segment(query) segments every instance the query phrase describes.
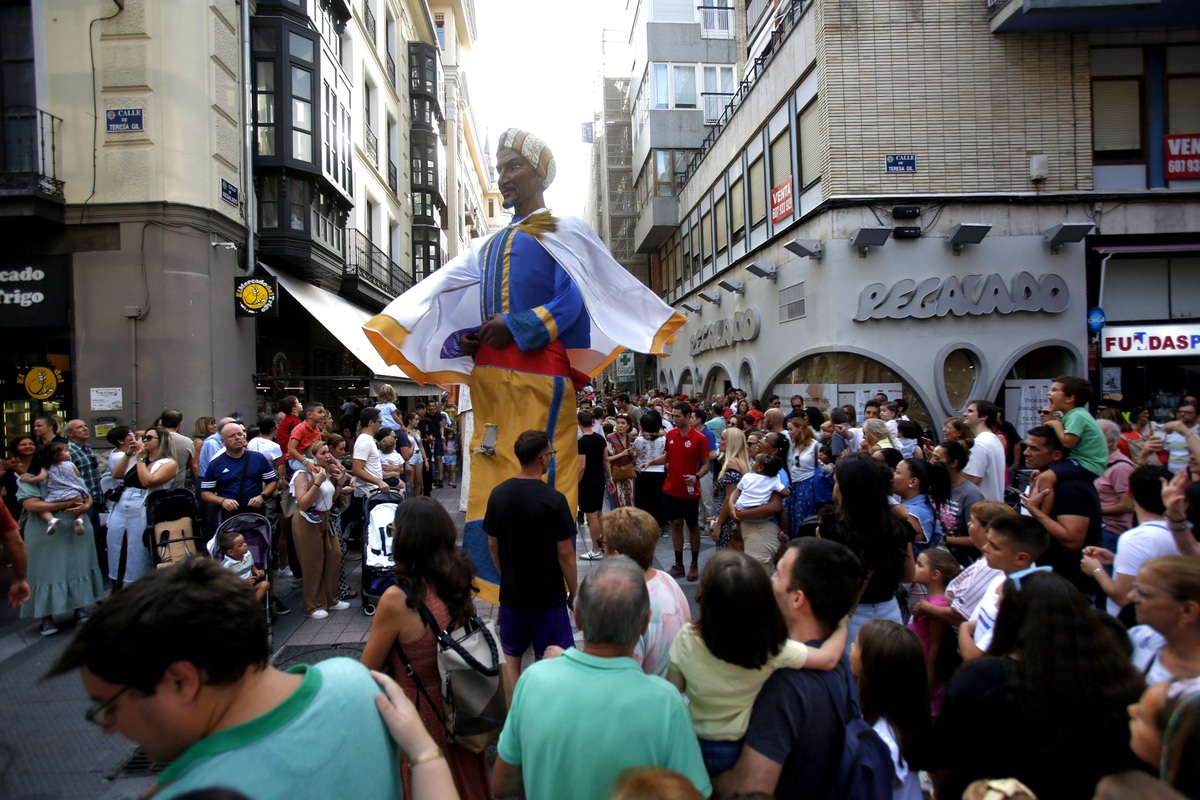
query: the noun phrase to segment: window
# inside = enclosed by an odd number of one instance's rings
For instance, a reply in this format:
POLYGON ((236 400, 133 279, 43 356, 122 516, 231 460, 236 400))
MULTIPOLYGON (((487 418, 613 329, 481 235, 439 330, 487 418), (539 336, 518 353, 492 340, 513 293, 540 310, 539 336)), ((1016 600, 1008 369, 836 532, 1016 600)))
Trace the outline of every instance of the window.
POLYGON ((698 107, 696 83, 696 66, 680 66, 676 65, 673 69, 673 82, 674 108, 693 109, 698 107))
POLYGON ((674 279, 677 286, 685 279, 690 278, 691 272, 691 238, 684 227, 684 231, 681 238, 681 262, 677 264, 674 270, 675 277, 674 279))
POLYGON ((701 221, 701 250, 703 263, 706 265, 711 264, 713 257, 712 218, 712 214, 703 214, 701 221))
POLYGON ((792 174, 791 149, 789 134, 786 130, 772 142, 770 150, 771 156, 771 186, 776 187, 790 179, 792 174))
POLYGON ((445 16, 442 12, 434 15, 435 21, 436 35, 438 42, 439 49, 444 50, 445 48, 445 16))
POLYGON ((733 9, 731 0, 704 0, 699 7, 701 12, 701 36, 707 38, 733 38, 733 9))
POLYGON ((312 233, 313 237, 317 239, 339 254, 342 252, 344 231, 339 222, 339 213, 333 198, 318 188, 314 192, 311 217, 312 233))
POLYGON ((741 177, 731 183, 729 192, 732 239, 734 243, 742 241, 745 235, 745 215, 744 202, 743 181, 741 177))
POLYGON ((665 109, 670 107, 670 85, 667 80, 668 68, 667 64, 654 64, 654 107, 657 109, 665 109))
POLYGON ((800 112, 798 128, 799 144, 800 188, 806 188, 821 178, 821 149, 820 126, 817 100, 815 99, 800 112))
POLYGON ((415 280, 420 280, 430 275, 441 266, 439 231, 435 228, 413 226, 413 275, 415 280))
POLYGON ((292 94, 292 157, 300 161, 313 162, 313 71, 296 66, 291 66, 292 94))
POLYGON ((720 254, 725 252, 727 248, 728 230, 726 212, 727 204, 726 197, 722 196, 716 202, 714 206, 715 235, 716 253, 720 254))
POLYGON ((440 101, 441 80, 438 50, 433 46, 420 41, 409 42, 410 92, 422 94, 432 99, 436 102, 440 101))
POLYGON ((750 223, 753 228, 762 223, 766 217, 766 194, 764 180, 765 176, 763 158, 761 154, 750 166, 749 170, 748 187, 750 206, 750 223))
POLYGON ((324 156, 323 167, 326 173, 336 182, 338 181, 337 170, 339 166, 336 153, 337 133, 336 129, 337 117, 336 99, 332 88, 326 80, 323 84, 324 91, 322 109, 324 139, 322 143, 324 156))
POLYGON ((702 240, 700 234, 698 222, 691 227, 691 240, 692 254, 690 266, 684 268, 688 270, 687 277, 700 274, 702 258, 702 240))
POLYGON ((365 203, 363 215, 363 230, 366 237, 373 245, 374 242, 374 219, 376 211, 376 207, 374 203, 368 200, 365 203))
POLYGON ((305 230, 307 222, 307 209, 309 198, 309 185, 307 181, 294 178, 288 178, 290 211, 290 229, 300 231, 305 230))
POLYGON ((255 85, 255 103, 256 153, 262 156, 273 156, 277 154, 275 135, 275 99, 274 61, 255 61, 256 74, 255 85))
POLYGON ((410 138, 411 178, 414 190, 421 189, 433 192, 438 192, 438 138, 437 134, 418 131, 411 131, 410 138))
POLYGON ((719 119, 725 107, 734 93, 734 75, 732 66, 703 66, 704 86, 703 96, 704 100, 704 120, 706 124, 715 124, 719 119))
POLYGON ((779 318, 781 322, 797 319, 805 316, 805 297, 804 282, 802 281, 794 285, 781 289, 778 294, 779 306, 779 318))
POLYGON ((1167 134, 1175 134, 1194 133, 1200 130, 1200 77, 1172 77, 1167 80, 1167 97, 1168 105, 1167 134))
POLYGON ((413 191, 411 194, 413 215, 416 219, 428 224, 433 224, 436 216, 436 209, 434 197, 433 193, 427 192, 413 191))
POLYGON ((1143 157, 1141 113, 1141 78, 1093 80, 1092 89, 1093 117, 1093 147, 1096 159, 1105 161, 1137 159, 1143 157))
POLYGON ((306 37, 297 34, 292 31, 289 35, 289 54, 291 58, 303 61, 307 63, 312 64, 314 60, 314 55, 315 45, 314 41, 306 37))
POLYGON ((279 228, 280 180, 278 176, 269 175, 262 178, 259 196, 259 220, 261 228, 279 228))

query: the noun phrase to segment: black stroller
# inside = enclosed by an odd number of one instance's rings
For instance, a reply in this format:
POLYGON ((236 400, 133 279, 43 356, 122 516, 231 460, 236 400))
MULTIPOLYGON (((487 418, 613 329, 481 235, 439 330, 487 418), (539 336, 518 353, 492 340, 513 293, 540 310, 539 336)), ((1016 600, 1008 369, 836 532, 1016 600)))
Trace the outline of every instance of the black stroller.
POLYGON ((152 561, 159 569, 178 563, 186 558, 205 553, 205 540, 200 532, 195 495, 189 490, 181 488, 150 493, 146 500, 146 514, 147 526, 143 539, 145 545, 150 549, 152 561))
POLYGON ((379 491, 367 497, 364 503, 363 536, 362 601, 364 614, 371 616, 384 592, 391 586, 396 585, 392 552, 392 534, 390 529, 398 506, 403 500, 402 494, 394 491, 379 491))
MULTIPOLYGON (((207 546, 208 553, 217 560, 221 560, 225 557, 219 545, 220 537, 227 532, 233 532, 242 535, 252 557, 255 567, 271 575, 270 570, 272 551, 272 532, 270 522, 266 516, 252 512, 242 512, 229 517, 220 523, 207 546)), ((269 591, 264 600, 268 632, 268 644, 273 647, 273 621, 270 608, 272 595, 269 591)))

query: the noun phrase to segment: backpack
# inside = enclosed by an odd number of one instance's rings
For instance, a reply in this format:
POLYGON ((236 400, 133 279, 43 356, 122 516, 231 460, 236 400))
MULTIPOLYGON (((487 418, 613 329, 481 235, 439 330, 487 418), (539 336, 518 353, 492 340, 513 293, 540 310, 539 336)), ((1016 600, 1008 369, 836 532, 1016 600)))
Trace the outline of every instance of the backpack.
MULTIPOLYGON (((843 800, 892 800, 895 769, 889 748, 875 730, 863 719, 852 677, 848 678, 848 692, 843 693, 832 671, 819 671, 820 676, 844 725, 843 743, 836 769, 830 776, 829 796, 843 800), (849 698, 849 709, 846 703, 847 694, 849 698)), ((852 676, 848 660, 843 657, 842 664, 845 675, 852 676)))
POLYGON ((429 694, 398 641, 393 646, 407 674, 444 724, 447 743, 456 744, 474 753, 481 753, 499 736, 507 713, 507 699, 501 667, 505 659, 497 645, 497 636, 493 624, 473 615, 460 628, 443 630, 423 602, 417 607, 423 621, 434 633, 437 644, 437 660, 440 678, 441 703, 436 702, 429 694))

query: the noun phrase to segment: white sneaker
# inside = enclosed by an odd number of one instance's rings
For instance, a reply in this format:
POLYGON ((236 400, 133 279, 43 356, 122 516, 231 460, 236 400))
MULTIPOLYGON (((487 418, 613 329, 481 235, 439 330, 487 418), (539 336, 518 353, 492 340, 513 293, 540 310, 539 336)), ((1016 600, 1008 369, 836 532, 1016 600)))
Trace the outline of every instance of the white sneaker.
POLYGON ((334 605, 330 606, 330 610, 345 610, 350 608, 350 604, 346 601, 342 600, 334 605))
POLYGON ((57 527, 60 521, 56 516, 47 524, 46 533, 47 536, 54 535, 57 527))
POLYGON ((321 620, 326 619, 329 615, 328 611, 323 609, 319 609, 311 613, 305 615, 307 618, 321 620))
POLYGON ((289 566, 276 570, 276 576, 280 578, 286 578, 290 579, 294 577, 292 571, 289 566))
POLYGON ((603 552, 598 550, 593 550, 595 551, 590 551, 581 555, 579 559, 592 561, 593 560, 598 560, 603 558, 603 552))
POLYGON ((76 534, 81 536, 85 534, 86 530, 85 525, 82 518, 77 518, 74 522, 74 530, 76 534))

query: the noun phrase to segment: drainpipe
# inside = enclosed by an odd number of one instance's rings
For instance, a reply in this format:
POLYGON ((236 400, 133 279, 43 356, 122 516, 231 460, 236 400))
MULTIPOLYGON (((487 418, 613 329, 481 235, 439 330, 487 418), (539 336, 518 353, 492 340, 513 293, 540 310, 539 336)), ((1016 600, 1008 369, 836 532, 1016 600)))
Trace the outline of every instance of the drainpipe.
POLYGON ((251 62, 251 37, 249 0, 240 0, 242 11, 241 33, 243 54, 242 58, 244 106, 243 167, 242 166, 243 184, 244 217, 247 225, 245 271, 252 274, 256 265, 256 209, 253 170, 254 141, 253 132, 253 100, 251 62))

